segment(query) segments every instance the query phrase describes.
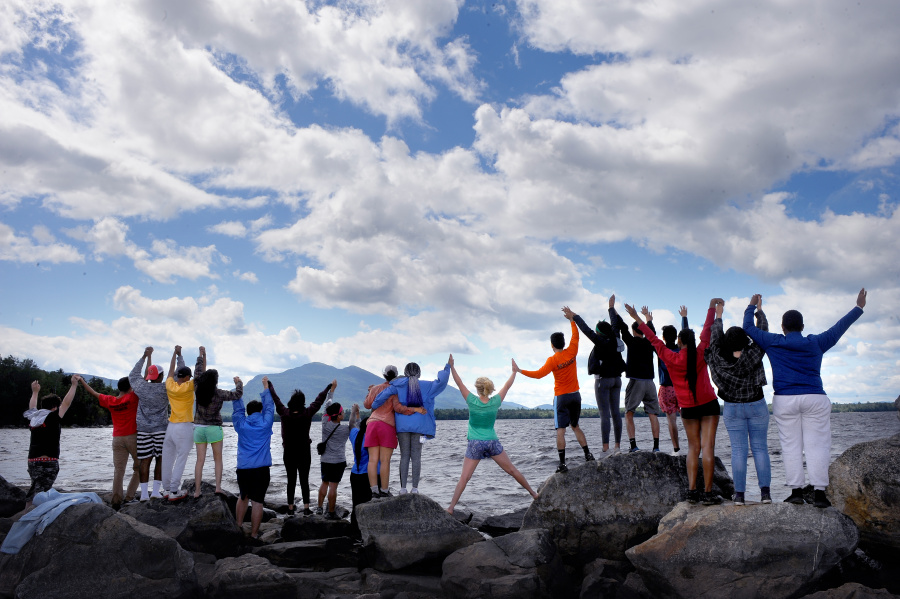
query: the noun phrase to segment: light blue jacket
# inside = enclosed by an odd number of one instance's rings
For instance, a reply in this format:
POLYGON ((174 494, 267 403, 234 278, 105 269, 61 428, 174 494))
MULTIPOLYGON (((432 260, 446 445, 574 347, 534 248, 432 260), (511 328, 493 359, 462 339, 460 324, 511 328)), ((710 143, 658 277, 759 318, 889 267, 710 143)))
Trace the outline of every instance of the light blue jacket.
MULTIPOLYGON (((426 414, 415 413, 410 415, 395 413, 396 429, 398 433, 402 432, 423 434, 430 438, 434 437, 436 432, 436 424, 434 411, 435 399, 447 386, 450 374, 450 368, 448 363, 433 381, 419 380, 423 403, 423 407, 427 410, 426 414)), ((407 405, 407 377, 399 377, 392 380, 389 386, 379 393, 371 406, 374 411, 393 395, 397 395, 399 400, 403 405, 407 405)))
POLYGON ((89 492, 83 493, 61 493, 53 489, 35 494, 32 502, 37 506, 14 523, 0 548, 0 552, 8 554, 16 554, 32 539, 35 534, 41 534, 66 508, 83 503, 103 503, 96 493, 89 492))
POLYGON ((260 395, 263 406, 263 410, 247 416, 242 399, 233 400, 233 426, 238 435, 237 462, 237 469, 250 469, 271 466, 272 462, 270 447, 270 443, 273 430, 275 407, 274 401, 269 390, 265 389, 260 395))

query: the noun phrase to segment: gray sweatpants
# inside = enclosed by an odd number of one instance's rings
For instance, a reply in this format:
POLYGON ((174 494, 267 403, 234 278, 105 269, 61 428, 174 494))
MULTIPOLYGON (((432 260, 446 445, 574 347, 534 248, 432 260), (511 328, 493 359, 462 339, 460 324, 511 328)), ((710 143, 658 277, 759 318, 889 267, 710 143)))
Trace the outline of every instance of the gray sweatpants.
POLYGON ((417 488, 419 483, 421 464, 422 443, 420 441, 421 434, 416 433, 397 432, 400 452, 399 475, 402 488, 406 488, 409 469, 410 460, 412 460, 412 487, 417 488))

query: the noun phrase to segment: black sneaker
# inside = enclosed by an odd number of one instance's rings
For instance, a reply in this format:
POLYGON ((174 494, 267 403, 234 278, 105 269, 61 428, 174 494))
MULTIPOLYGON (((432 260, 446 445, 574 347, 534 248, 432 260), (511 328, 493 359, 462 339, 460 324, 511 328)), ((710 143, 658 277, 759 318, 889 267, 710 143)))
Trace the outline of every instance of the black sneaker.
POLYGON ((735 492, 733 497, 733 501, 734 505, 738 505, 742 506, 745 505, 745 492, 735 492))
POLYGON ((382 498, 393 497, 393 494, 388 490, 380 490, 378 496, 382 498))
POLYGON ((761 487, 761 503, 768 504, 772 503, 772 500, 770 492, 769 487, 761 487))
POLYGON ((335 512, 330 511, 325 514, 325 519, 330 520, 340 520, 340 519, 335 512))
POLYGON ((595 459, 592 453, 588 452, 585 456, 585 460, 586 462, 595 461, 595 459))
POLYGON ((320 506, 315 509, 315 515, 323 515, 323 508, 320 506))
POLYGON ((289 507, 287 511, 287 516, 294 516, 296 512, 296 508, 292 507, 289 507))
POLYGON ((703 505, 713 505, 722 504, 723 500, 717 493, 713 492, 704 492, 701 497, 701 501, 703 505))
POLYGON ((790 496, 784 500, 784 502, 799 505, 804 505, 803 492, 801 488, 793 488, 790 496))
POLYGON ((691 490, 688 490, 687 495, 687 501, 692 504, 698 503, 700 496, 699 492, 696 488, 691 490))
POLYGON ((828 499, 824 490, 814 490, 814 506, 818 508, 826 508, 832 505, 828 499))
POLYGON ((304 508, 302 515, 306 516, 313 515, 313 511, 308 508, 304 508))
POLYGON ((568 471, 567 465, 564 463, 560 463, 556 469, 556 473, 564 473, 568 471))

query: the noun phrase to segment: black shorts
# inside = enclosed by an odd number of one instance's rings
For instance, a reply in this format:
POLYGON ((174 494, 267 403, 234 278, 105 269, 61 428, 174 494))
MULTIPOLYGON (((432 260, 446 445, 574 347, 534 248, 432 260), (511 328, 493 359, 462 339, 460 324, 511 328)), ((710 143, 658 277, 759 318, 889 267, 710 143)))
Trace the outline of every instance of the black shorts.
POLYGON ((264 503, 264 499, 270 482, 270 475, 269 466, 256 468, 246 469, 238 469, 236 470, 240 496, 241 499, 249 499, 255 503, 264 503))
POLYGON ((720 406, 717 400, 712 400, 712 401, 693 407, 685 408, 681 408, 681 416, 683 420, 688 419, 701 419, 706 416, 720 416, 721 414, 720 406))
POLYGON ((554 400, 555 416, 554 414, 555 428, 577 427, 580 419, 581 403, 581 397, 580 392, 576 392, 555 396, 554 400))
POLYGON ((336 483, 340 483, 346 468, 346 462, 336 463, 329 463, 321 462, 321 476, 323 482, 336 483))

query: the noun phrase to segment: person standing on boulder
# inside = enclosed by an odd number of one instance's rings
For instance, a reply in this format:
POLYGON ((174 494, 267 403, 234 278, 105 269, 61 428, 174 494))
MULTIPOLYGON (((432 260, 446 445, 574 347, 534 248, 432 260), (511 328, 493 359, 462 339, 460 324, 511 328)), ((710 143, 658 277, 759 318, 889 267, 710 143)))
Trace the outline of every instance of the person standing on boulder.
POLYGON ((268 384, 268 377, 262 377, 263 391, 260 395, 261 401, 255 400, 248 403, 245 410, 243 400, 239 397, 232 401, 233 411, 233 427, 238 436, 237 459, 237 467, 236 472, 240 495, 236 505, 235 514, 238 527, 242 527, 249 503, 252 502, 251 519, 251 538, 258 538, 259 527, 262 520, 265 497, 270 481, 270 467, 272 463, 270 444, 273 430, 275 407, 268 384))
POLYGON ((407 491, 407 483, 409 476, 410 464, 412 464, 412 493, 418 493, 418 485, 420 476, 422 447, 426 438, 434 438, 436 431, 436 421, 434 412, 435 398, 446 388, 450 374, 449 363, 440 371, 434 381, 421 381, 421 368, 417 363, 411 362, 404 367, 404 376, 395 378, 390 382, 390 386, 381 391, 372 403, 373 412, 395 395, 402 405, 411 408, 425 407, 425 413, 404 414, 399 412, 395 416, 396 428, 400 453, 399 475, 401 487, 399 493, 404 495, 407 491))
POLYGON ((325 447, 320 459, 322 485, 319 492, 317 514, 322 514, 322 507, 326 494, 328 502, 325 518, 335 520, 339 519, 335 512, 337 489, 346 468, 346 444, 349 438, 351 429, 355 429, 359 419, 359 404, 354 404, 351 411, 351 416, 347 426, 340 426, 345 414, 341 403, 331 402, 326 407, 325 415, 322 419, 322 441, 325 447))
POLYGON ((532 378, 540 379, 552 372, 554 379, 554 420, 557 436, 557 446, 559 462, 556 472, 560 473, 568 471, 565 454, 566 447, 565 434, 566 427, 571 427, 574 434, 584 453, 585 461, 593 461, 594 458, 589 449, 585 436, 579 426, 581 407, 580 389, 577 378, 577 367, 576 363, 579 341, 579 331, 574 319, 576 315, 565 305, 561 311, 571 324, 571 338, 569 346, 565 347, 564 333, 556 332, 551 335, 550 340, 553 353, 538 371, 521 370, 513 358, 512 363, 513 371, 532 378))
POLYGON ((796 310, 788 310, 782 317, 782 334, 766 332, 754 325, 753 316, 761 299, 759 294, 754 295, 744 313, 743 328, 754 342, 758 343, 768 356, 773 372, 773 415, 778 427, 787 482, 793 493, 784 501, 802 505, 805 477, 803 467, 804 453, 810 482, 814 489, 814 505, 822 509, 831 505, 825 491, 829 483, 828 471, 831 447, 831 402, 824 390, 820 372, 823 355, 836 344, 853 323, 861 317, 866 303, 867 293, 864 287, 857 296, 856 306, 827 331, 817 335, 802 336, 804 326, 802 314, 796 310))
MULTIPOLYGON (((678 417, 680 413, 673 383, 664 362, 658 357, 659 386, 658 391, 658 402, 661 410, 666 416, 668 429, 673 446, 673 455, 680 455, 680 446, 678 430, 678 417)), ((676 352, 680 351, 677 345, 677 329, 671 325, 664 325, 661 330, 663 340, 667 348, 676 352)), ((686 307, 682 305, 679 310, 682 320, 681 329, 689 328, 686 307)))
POLYGON ((137 439, 136 416, 138 405, 138 398, 131 388, 128 377, 123 377, 116 383, 120 394, 116 396, 97 393, 82 377, 81 382, 84 389, 98 400, 99 405, 109 410, 113 424, 112 441, 112 449, 114 469, 113 490, 111 501, 112 509, 119 509, 123 501, 123 487, 124 475, 129 455, 132 459, 133 472, 124 496, 125 503, 132 503, 140 480, 140 461, 137 456, 137 439))
MULTIPOLYGON (((710 338, 710 329, 715 313, 715 306, 719 299, 715 298, 710 301, 708 313, 700 338, 700 345, 696 344, 694 333, 692 329, 682 329, 677 337, 678 353, 668 349, 665 344, 641 318, 633 306, 625 305, 626 312, 638 323, 640 330, 666 365, 672 379, 678 404, 681 409, 683 423, 688 440, 687 471, 689 486, 687 500, 695 504, 699 499, 705 505, 722 503, 722 498, 712 491, 715 463, 715 437, 720 414, 720 407, 710 381, 704 354, 710 338), (699 462, 701 450, 705 488, 702 497, 696 488, 699 462)), ((653 316, 645 306, 642 311, 648 322, 653 316)))
POLYGON ((502 446, 494 429, 497 413, 516 376, 515 367, 508 380, 496 395, 490 396, 494 389, 493 381, 485 377, 479 377, 474 384, 478 395, 470 393, 455 369, 452 353, 448 361, 454 381, 468 406, 469 414, 467 438, 468 442, 461 475, 449 506, 446 511, 452 514, 459 499, 467 484, 481 460, 490 457, 506 472, 512 476, 536 500, 539 496, 530 486, 525 477, 513 464, 502 446))
POLYGON ((45 395, 40 401, 41 408, 37 408, 40 385, 36 379, 31 385, 32 392, 28 409, 22 415, 29 420, 30 440, 28 455, 28 470, 32 483, 26 495, 26 509, 32 507, 35 494, 51 489, 59 473, 61 422, 72 403, 78 383, 81 379, 80 375, 72 374, 70 388, 62 400, 55 394, 45 395))
POLYGON ((217 387, 218 379, 218 372, 215 368, 207 370, 207 360, 205 347, 200 346, 194 372, 194 379, 196 406, 196 412, 193 423, 193 440, 196 446, 196 456, 194 498, 200 497, 203 470, 205 462, 207 444, 211 446, 214 462, 215 484, 215 493, 222 494, 221 482, 223 469, 222 451, 224 435, 222 427, 223 423, 220 412, 224 401, 232 401, 242 397, 243 389, 240 377, 234 377, 235 391, 222 390, 217 387))
MULTIPOLYGON (((644 410, 650 420, 652 436, 654 441, 653 452, 659 452, 659 428, 658 416, 661 412, 654 380, 655 376, 653 364, 653 346, 641 331, 637 322, 633 323, 630 331, 615 309, 615 294, 609 298, 609 314, 611 322, 621 332, 623 341, 628 349, 625 374, 629 380, 625 394, 626 426, 630 444, 629 452, 641 451, 636 442, 636 429, 634 421, 634 412, 643 402, 644 410)), ((648 312, 647 326, 655 335, 655 328, 652 322, 652 313, 648 312)))
POLYGON ((151 365, 153 348, 147 347, 129 375, 129 382, 138 399, 138 410, 136 415, 137 439, 137 456, 140 461, 140 485, 142 502, 163 497, 160 491, 162 483, 162 452, 168 420, 168 396, 164 383, 164 372, 161 366, 151 365), (153 493, 148 492, 151 462, 155 459, 153 493), (143 377, 140 371, 144 368, 143 377))
POLYGON ((186 497, 187 492, 181 488, 181 480, 193 442, 194 383, 191 369, 184 364, 180 346, 176 344, 170 363, 165 385, 170 408, 170 414, 163 443, 162 462, 163 490, 170 501, 178 501, 186 497))

